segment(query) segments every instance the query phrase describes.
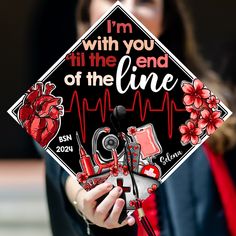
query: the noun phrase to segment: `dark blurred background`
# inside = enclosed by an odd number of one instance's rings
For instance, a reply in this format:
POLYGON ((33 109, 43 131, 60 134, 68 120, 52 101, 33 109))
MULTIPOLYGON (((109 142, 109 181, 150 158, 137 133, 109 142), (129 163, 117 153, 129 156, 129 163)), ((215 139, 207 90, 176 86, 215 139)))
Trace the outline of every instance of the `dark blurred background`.
MULTIPOLYGON (((53 64, 75 41, 74 20, 74 14, 71 10, 76 3, 76 0, 53 0, 49 1, 43 0, 12 0, 8 1, 1 1, 0 10, 1 46, 1 94, 1 116, 0 128, 1 132, 0 139, 0 147, 1 153, 0 158, 33 158, 37 157, 31 138, 25 132, 6 112, 13 103, 53 64), (41 53, 46 49, 50 50, 52 56, 49 58, 41 53)), ((186 1, 191 12, 195 27, 195 31, 200 47, 202 53, 215 70, 226 77, 226 59, 229 53, 233 53, 235 38, 236 40, 235 17, 236 1, 232 0, 225 1, 215 0, 186 0, 186 1)))

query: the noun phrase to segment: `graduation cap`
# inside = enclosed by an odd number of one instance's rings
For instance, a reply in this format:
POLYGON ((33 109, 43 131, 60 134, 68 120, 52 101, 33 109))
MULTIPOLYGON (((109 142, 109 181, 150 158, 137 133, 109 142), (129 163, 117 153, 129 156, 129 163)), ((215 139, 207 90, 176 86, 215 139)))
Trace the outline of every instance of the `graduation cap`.
POLYGON ((9 109, 9 113, 60 165, 88 191, 99 184, 108 181, 123 188, 123 197, 126 201, 126 210, 131 213, 135 209, 139 209, 140 216, 147 231, 151 231, 141 209, 142 202, 180 166, 231 114, 229 109, 141 23, 118 2, 106 13, 9 109))

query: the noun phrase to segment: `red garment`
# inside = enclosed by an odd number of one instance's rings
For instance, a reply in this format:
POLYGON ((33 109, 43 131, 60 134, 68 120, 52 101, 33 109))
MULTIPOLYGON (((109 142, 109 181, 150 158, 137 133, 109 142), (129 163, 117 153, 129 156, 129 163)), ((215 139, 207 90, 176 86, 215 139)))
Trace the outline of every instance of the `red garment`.
POLYGON ((236 236, 236 188, 230 175, 222 155, 217 155, 213 153, 213 152, 207 144, 203 144, 204 150, 207 155, 210 165, 216 184, 220 197, 223 207, 229 232, 231 236, 236 236))
MULTIPOLYGON (((155 232, 156 236, 160 236, 160 231, 158 225, 158 213, 156 201, 155 196, 155 194, 151 194, 143 203, 143 208, 146 215, 155 232)), ((138 214, 136 210, 134 213, 134 216, 137 223, 138 228, 138 232, 137 236, 148 236, 141 223, 138 218, 138 214)))

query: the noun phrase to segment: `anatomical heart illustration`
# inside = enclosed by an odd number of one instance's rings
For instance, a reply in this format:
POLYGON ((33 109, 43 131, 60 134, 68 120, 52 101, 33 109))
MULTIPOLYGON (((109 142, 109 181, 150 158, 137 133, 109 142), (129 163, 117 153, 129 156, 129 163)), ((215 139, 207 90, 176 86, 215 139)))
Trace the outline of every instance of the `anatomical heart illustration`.
POLYGON ((123 197, 126 201, 126 209, 131 212, 136 206, 136 200, 144 201, 154 191, 211 135, 216 131, 232 113, 202 81, 198 78, 149 31, 145 26, 123 7, 121 3, 116 2, 110 10, 101 17, 59 60, 9 109, 8 113, 75 179, 88 191, 101 183, 108 181, 123 188, 123 197))
POLYGON ((56 88, 55 84, 49 82, 45 84, 45 87, 42 82, 38 82, 33 86, 32 86, 26 94, 22 105, 19 109, 18 114, 18 119, 22 126, 26 129, 27 133, 31 135, 43 148, 46 148, 49 143, 56 135, 60 127, 61 123, 61 117, 64 113, 64 109, 62 105, 62 97, 56 97, 52 95, 52 91, 56 88))

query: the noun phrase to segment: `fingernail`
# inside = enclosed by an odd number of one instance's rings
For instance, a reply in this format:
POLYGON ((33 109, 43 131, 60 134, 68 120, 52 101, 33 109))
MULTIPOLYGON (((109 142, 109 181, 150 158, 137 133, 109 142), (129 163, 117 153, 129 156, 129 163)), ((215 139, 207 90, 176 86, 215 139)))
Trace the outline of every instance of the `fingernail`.
POLYGON ((128 225, 131 226, 135 224, 135 220, 134 217, 129 216, 127 219, 128 225))
POLYGON ((121 187, 117 187, 118 194, 119 192, 121 194, 123 190, 122 189, 121 187))
POLYGON ((122 199, 118 199, 117 201, 118 207, 123 208, 125 204, 124 200, 122 199))

